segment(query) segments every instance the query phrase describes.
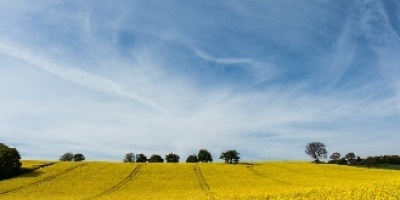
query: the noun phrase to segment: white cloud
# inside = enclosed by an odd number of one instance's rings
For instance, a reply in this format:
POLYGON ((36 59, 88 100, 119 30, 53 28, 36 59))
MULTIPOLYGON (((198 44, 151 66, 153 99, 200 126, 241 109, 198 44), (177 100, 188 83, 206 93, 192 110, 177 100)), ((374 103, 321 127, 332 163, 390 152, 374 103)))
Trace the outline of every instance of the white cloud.
POLYGON ((196 56, 207 61, 213 62, 221 64, 252 64, 252 59, 248 58, 216 58, 204 52, 197 49, 193 49, 193 53, 194 52, 196 56))
POLYGON ((59 66, 46 60, 36 56, 24 49, 11 44, 8 44, 3 41, 0 41, 0 52, 7 54, 11 56, 16 57, 26 62, 47 72, 60 77, 67 80, 86 87, 103 92, 111 93, 126 97, 136 101, 144 104, 162 113, 166 112, 158 105, 154 102, 150 100, 132 93, 128 92, 118 84, 110 80, 97 76, 76 68, 59 66))
MULTIPOLYGON (((385 124, 386 119, 398 115, 399 95, 386 97, 378 92, 381 88, 375 85, 336 91, 334 86, 357 55, 353 35, 355 21, 350 21, 345 27, 341 27, 342 33, 335 45, 332 57, 312 58, 315 63, 329 63, 320 67, 338 76, 325 82, 332 83, 331 92, 319 93, 312 89, 320 89, 313 80, 299 80, 288 86, 276 74, 286 67, 274 64, 277 59, 287 59, 288 63, 298 61, 291 56, 305 56, 296 52, 322 42, 313 39, 313 27, 318 27, 307 13, 286 12, 288 21, 276 20, 264 29, 260 26, 280 16, 279 11, 287 5, 274 3, 273 7, 279 9, 270 13, 260 12, 253 16, 248 8, 238 11, 240 22, 222 26, 234 29, 244 21, 249 23, 243 28, 263 38, 260 42, 268 41, 254 50, 251 45, 259 45, 251 40, 248 44, 238 42, 231 45, 239 56, 220 57, 193 47, 197 45, 206 49, 218 48, 202 35, 218 38, 225 37, 209 30, 219 27, 208 23, 193 23, 191 19, 184 25, 175 24, 174 18, 151 16, 153 12, 137 9, 132 13, 122 8, 111 19, 91 11, 90 6, 72 17, 66 11, 61 15, 54 16, 52 24, 68 19, 72 26, 66 29, 81 39, 74 48, 67 42, 60 42, 50 39, 65 29, 56 30, 54 34, 44 29, 16 28, 9 31, 22 33, 14 35, 0 33, 0 60, 0 93, 4 94, 0 100, 0 111, 1 137, 8 143, 15 144, 26 157, 35 158, 42 156, 55 159, 65 151, 78 151, 84 153, 88 159, 112 159, 119 160, 129 151, 145 154, 175 152, 181 155, 182 159, 202 148, 209 148, 216 158, 223 149, 234 148, 243 153, 244 159, 285 158, 293 159, 306 158, 303 154, 305 143, 315 139, 327 143, 336 151, 348 150, 367 153, 372 146, 363 144, 378 135, 396 136, 397 121, 385 124), (187 72, 177 75, 177 64, 200 67, 192 64, 199 59, 225 67, 240 67, 253 73, 248 82, 258 83, 266 79, 277 79, 258 88, 237 89, 237 85, 207 84, 207 77, 198 77, 187 72), (154 37, 137 46, 133 45, 122 53, 118 48, 118 32, 125 28, 132 31, 132 37, 137 40, 141 34, 154 37), (184 63, 170 61, 188 50, 192 50, 184 63), (265 52, 276 52, 268 47, 272 43, 281 49, 272 57, 265 52), (166 26, 142 23, 139 19, 153 20, 166 26), (35 42, 29 42, 28 31, 44 37, 35 37, 35 42), (203 80, 206 84, 199 86, 194 84, 193 77, 203 80), (248 50, 256 55, 242 53, 248 50), (273 29, 274 33, 266 32, 262 31, 273 29), (171 55, 164 55, 166 48, 171 55), (302 30, 302 26, 311 28, 302 30), (302 25, 295 25, 300 20, 302 25), (23 143, 18 138, 25 138, 23 143), (81 22, 78 26, 73 22, 81 22), (191 32, 195 27, 196 33, 191 32)), ((384 74, 391 74, 396 84, 391 85, 399 94, 398 71, 393 71, 397 62, 396 52, 385 57, 383 53, 397 50, 395 45, 388 49, 382 46, 379 64, 384 74)), ((308 5, 291 5, 289 11, 301 10, 308 5)), ((376 145, 386 146, 383 138, 376 140, 376 145)), ((370 27, 366 27, 372 38, 376 39, 370 27)), ((387 147, 378 153, 397 149, 387 147)), ((50 17, 40 11, 36 11, 43 17, 50 17)), ((387 83, 383 80, 382 88, 387 89, 387 83)), ((315 78, 320 72, 310 72, 315 78)), ((324 49, 325 55, 333 49, 324 49)), ((302 68, 304 63, 294 63, 302 68)), ((316 16, 328 16, 329 12, 316 16)), ((387 146, 395 144, 393 139, 387 146)), ((221 52, 225 46, 214 52, 221 52)), ((244 36, 239 34, 238 41, 244 36)), ((294 75, 298 68, 293 68, 294 75)))

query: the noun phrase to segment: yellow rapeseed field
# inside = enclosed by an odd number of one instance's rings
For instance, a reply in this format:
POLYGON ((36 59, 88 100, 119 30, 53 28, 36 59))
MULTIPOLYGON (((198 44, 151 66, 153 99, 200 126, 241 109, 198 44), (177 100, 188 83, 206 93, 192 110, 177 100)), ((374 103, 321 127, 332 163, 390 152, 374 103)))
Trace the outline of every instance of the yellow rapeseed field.
MULTIPOLYGON (((122 199, 380 199, 384 200, 391 199, 400 199, 400 171, 361 168, 348 166, 328 165, 318 165, 301 162, 268 162, 257 164, 247 164, 230 165, 218 163, 208 164, 140 164, 96 162, 85 162, 79 163, 59 162, 52 165, 40 168, 35 171, 16 178, 0 181, 0 200, 31 199, 51 199, 74 200, 79 199, 86 200, 97 199, 101 200, 122 199)), ((24 166, 37 166, 38 161, 25 161, 24 166)))

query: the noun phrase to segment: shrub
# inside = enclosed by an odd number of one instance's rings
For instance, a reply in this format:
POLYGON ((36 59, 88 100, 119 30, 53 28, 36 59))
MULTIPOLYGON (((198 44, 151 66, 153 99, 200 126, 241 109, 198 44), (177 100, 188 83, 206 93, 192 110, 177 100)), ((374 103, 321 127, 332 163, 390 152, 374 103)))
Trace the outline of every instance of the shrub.
POLYGON ((17 175, 20 171, 22 165, 20 161, 21 157, 19 153, 16 148, 11 148, 6 145, 2 143, 0 143, 0 179, 7 178, 17 175))

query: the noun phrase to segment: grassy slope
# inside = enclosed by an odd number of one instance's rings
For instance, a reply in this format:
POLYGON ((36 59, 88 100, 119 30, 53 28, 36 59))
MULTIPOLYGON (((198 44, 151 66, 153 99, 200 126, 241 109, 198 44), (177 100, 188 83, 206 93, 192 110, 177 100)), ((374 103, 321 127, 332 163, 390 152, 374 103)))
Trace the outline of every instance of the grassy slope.
MULTIPOLYGON (((330 195, 335 194, 337 198, 357 197, 367 199, 378 194, 390 200, 390 195, 399 195, 397 191, 400 186, 400 171, 359 168, 346 166, 330 165, 315 165, 307 163, 293 162, 270 162, 254 165, 197 164, 135 164, 94 162, 72 163, 61 162, 9 180, 0 181, 0 200, 14 199, 113 199, 222 199, 265 198, 270 195, 274 198, 302 198, 315 199, 327 197, 322 195, 330 195)), ((33 166, 34 161, 24 163, 25 166, 33 166)))

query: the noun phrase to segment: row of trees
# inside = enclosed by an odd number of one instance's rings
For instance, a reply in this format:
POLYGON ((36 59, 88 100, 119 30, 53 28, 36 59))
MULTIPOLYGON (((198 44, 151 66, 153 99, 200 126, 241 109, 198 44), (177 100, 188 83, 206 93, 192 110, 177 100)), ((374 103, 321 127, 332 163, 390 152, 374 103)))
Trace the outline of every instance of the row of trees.
MULTIPOLYGON (((350 165, 364 165, 368 166, 375 165, 400 165, 400 155, 389 155, 373 156, 369 156, 364 159, 357 155, 353 152, 346 153, 344 157, 338 152, 332 153, 328 162, 329 164, 350 165)), ((326 159, 328 154, 325 144, 318 142, 311 142, 306 145, 305 153, 313 158, 315 163, 321 163, 320 159, 326 159)))
POLYGON ((383 155, 379 156, 370 156, 362 160, 361 164, 370 165, 400 165, 400 156, 398 155, 383 155))
POLYGON ((2 143, 0 143, 0 179, 9 178, 16 175, 20 173, 21 169, 21 165, 22 165, 20 161, 21 157, 19 153, 16 148, 11 148, 6 145, 2 143))
MULTIPOLYGON (((165 160, 160 155, 156 154, 151 155, 149 159, 143 154, 126 153, 125 157, 122 161, 128 163, 132 162, 143 163, 147 162, 152 163, 162 163, 165 161, 164 160, 168 163, 178 163, 180 159, 180 156, 176 154, 172 153, 165 155, 165 160)), ((200 162, 204 163, 213 162, 213 159, 211 153, 206 149, 200 149, 198 153, 199 154, 193 154, 188 156, 186 160, 187 163, 195 163, 200 162)), ((226 151, 221 153, 220 158, 224 160, 225 162, 230 164, 234 164, 238 163, 240 158, 239 153, 235 150, 228 150, 226 151)))
POLYGON ((73 161, 78 162, 83 161, 85 160, 85 156, 83 154, 79 153, 74 154, 71 152, 67 152, 60 156, 59 160, 62 161, 73 161))
MULTIPOLYGON (((305 149, 305 153, 315 160, 313 162, 317 163, 321 163, 320 159, 326 159, 328 154, 328 151, 326 150, 326 146, 324 143, 318 142, 311 142, 306 145, 305 149)), ((347 164, 352 165, 358 164, 363 160, 358 156, 357 156, 352 152, 348 153, 342 158, 340 153, 336 152, 335 152, 331 154, 330 159, 332 159, 328 161, 328 163, 333 164, 339 164, 343 165, 347 164)))

